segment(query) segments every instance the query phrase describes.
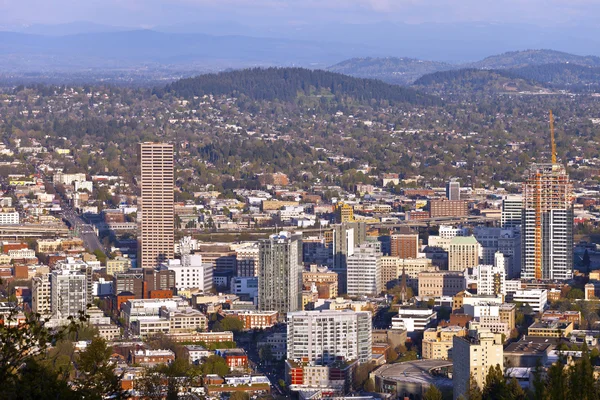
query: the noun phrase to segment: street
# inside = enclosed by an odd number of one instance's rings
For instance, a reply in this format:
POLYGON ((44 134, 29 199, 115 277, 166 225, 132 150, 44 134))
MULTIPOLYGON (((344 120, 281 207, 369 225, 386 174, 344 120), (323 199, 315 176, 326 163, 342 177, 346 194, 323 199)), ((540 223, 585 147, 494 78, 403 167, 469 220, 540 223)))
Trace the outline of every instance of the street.
POLYGON ((105 250, 99 238, 95 232, 92 225, 86 223, 69 207, 63 204, 63 212, 62 217, 67 220, 73 229, 83 241, 85 246, 90 252, 94 252, 95 250, 99 250, 106 254, 106 248, 105 250))

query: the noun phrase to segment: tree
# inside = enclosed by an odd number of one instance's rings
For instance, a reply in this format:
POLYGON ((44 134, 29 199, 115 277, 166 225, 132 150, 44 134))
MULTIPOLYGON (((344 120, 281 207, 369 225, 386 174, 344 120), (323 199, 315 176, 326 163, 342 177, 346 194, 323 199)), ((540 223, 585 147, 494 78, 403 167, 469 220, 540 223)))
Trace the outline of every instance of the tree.
MULTIPOLYGON (((15 385, 20 381, 19 368, 30 363, 37 363, 37 359, 45 355, 50 345, 57 342, 64 337, 70 332, 76 330, 78 326, 76 319, 71 319, 71 323, 66 327, 61 328, 56 331, 52 331, 44 326, 44 321, 36 314, 26 314, 24 322, 17 322, 17 310, 11 310, 0 326, 0 381, 5 386, 15 385)), ((37 369, 38 365, 32 365, 32 368, 37 369)))
POLYGON ((273 359, 272 346, 270 345, 264 345, 266 346, 262 346, 259 350, 259 355, 260 359, 264 362, 271 362, 273 359))
POLYGON ((585 295, 584 294, 583 290, 582 290, 578 288, 572 288, 574 289, 570 290, 567 296, 568 299, 583 299, 585 295))
POLYGON ((549 394, 548 399, 553 400, 563 400, 568 398, 568 378, 564 364, 565 360, 561 356, 561 359, 548 368, 547 393, 549 394))
POLYGON ((386 362, 388 363, 392 363, 397 360, 399 355, 398 354, 395 350, 394 348, 390 347, 386 352, 385 357, 386 355, 386 362))
POLYGON ((547 396, 547 391, 546 380, 544 376, 544 370, 542 366, 541 361, 538 359, 533 375, 533 395, 532 400, 544 400, 547 396))
POLYGON ((121 377, 115 374, 115 364, 109 362, 112 351, 108 348, 104 339, 96 337, 91 342, 84 351, 80 353, 77 362, 78 377, 76 381, 78 393, 81 393, 81 398, 99 400, 108 397, 115 399, 126 398, 121 388, 121 377))
POLYGON ((482 391, 482 394, 485 399, 495 400, 496 399, 505 399, 509 398, 509 389, 503 374, 502 368, 498 364, 490 368, 486 377, 485 385, 482 391))
POLYGON ((442 400, 442 394, 440 390, 434 385, 430 385, 423 395, 423 400, 442 400))
POLYGON ((355 390, 359 390, 365 387, 366 383, 370 380, 370 373, 377 367, 373 364, 369 363, 365 363, 359 365, 355 371, 353 378, 353 386, 355 390))
POLYGON ((483 397, 482 392, 473 375, 471 374, 470 378, 469 379, 467 391, 466 396, 466 400, 483 400, 483 397))
POLYGON ((244 328, 244 322, 237 318, 229 316, 225 316, 222 320, 216 322, 213 327, 213 331, 221 332, 226 331, 231 331, 235 333, 242 331, 244 328))

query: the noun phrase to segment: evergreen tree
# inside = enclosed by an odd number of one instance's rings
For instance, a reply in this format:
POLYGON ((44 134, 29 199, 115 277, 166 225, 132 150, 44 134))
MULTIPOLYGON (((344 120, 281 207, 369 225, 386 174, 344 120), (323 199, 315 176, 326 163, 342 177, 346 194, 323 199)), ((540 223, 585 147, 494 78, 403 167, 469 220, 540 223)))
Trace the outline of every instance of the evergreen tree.
POLYGON ((466 400, 483 400, 483 396, 482 391, 476 381, 474 375, 473 377, 472 373, 469 379, 467 391, 466 396, 466 400))
POLYGON ((440 390, 434 385, 430 385, 423 395, 423 400, 442 400, 442 394, 440 390))
POLYGON ((569 385, 568 378, 564 364, 564 358, 562 357, 548 369, 547 392, 548 395, 544 398, 551 400, 563 400, 569 398, 569 385))
POLYGON ((509 399, 509 389, 503 374, 502 368, 498 364, 494 367, 490 367, 490 368, 486 377, 486 383, 482 392, 483 398, 492 400, 501 399, 509 399))

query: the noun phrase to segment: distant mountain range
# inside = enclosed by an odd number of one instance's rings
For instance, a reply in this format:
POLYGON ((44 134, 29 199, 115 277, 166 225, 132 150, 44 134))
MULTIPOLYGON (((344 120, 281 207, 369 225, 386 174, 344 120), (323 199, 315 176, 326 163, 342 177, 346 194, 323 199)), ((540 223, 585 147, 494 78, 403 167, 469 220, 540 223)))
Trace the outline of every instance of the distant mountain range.
MULTIPOLYGON (((0 32, 0 72, 15 71, 20 72, 53 70, 110 69, 142 68, 150 66, 211 67, 215 70, 253 66, 291 66, 296 65, 325 67, 341 59, 348 58, 359 51, 351 44, 269 38, 259 38, 244 36, 216 36, 198 33, 167 33, 148 30, 136 31, 94 32, 60 36, 55 36, 8 32, 0 32)), ((363 46, 360 51, 370 52, 369 46, 363 46)))
MULTIPOLYGON (((480 61, 461 64, 453 64, 405 58, 353 58, 331 66, 328 70, 358 77, 380 79, 390 83, 408 85, 416 81, 421 77, 428 74, 442 71, 480 69, 495 70, 511 70, 517 75, 530 79, 535 79, 533 75, 541 78, 543 82, 560 84, 569 82, 561 78, 562 71, 569 70, 571 78, 579 74, 584 74, 588 80, 594 80, 595 76, 589 69, 595 67, 600 67, 600 57, 592 56, 582 56, 551 50, 524 50, 505 53, 488 57, 480 61), (552 69, 540 66, 555 65, 552 69)), ((579 79, 570 79, 572 83, 579 79)))

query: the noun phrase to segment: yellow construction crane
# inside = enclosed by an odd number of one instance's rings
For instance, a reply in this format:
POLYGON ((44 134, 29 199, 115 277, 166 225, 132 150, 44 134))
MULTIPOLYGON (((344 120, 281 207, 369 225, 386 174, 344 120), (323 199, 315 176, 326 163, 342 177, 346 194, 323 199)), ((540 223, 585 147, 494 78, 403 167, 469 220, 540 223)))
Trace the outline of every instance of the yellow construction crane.
POLYGON ((554 119, 553 114, 551 109, 549 112, 550 127, 551 135, 551 154, 552 164, 556 164, 557 162, 557 156, 555 138, 554 123, 554 119))

